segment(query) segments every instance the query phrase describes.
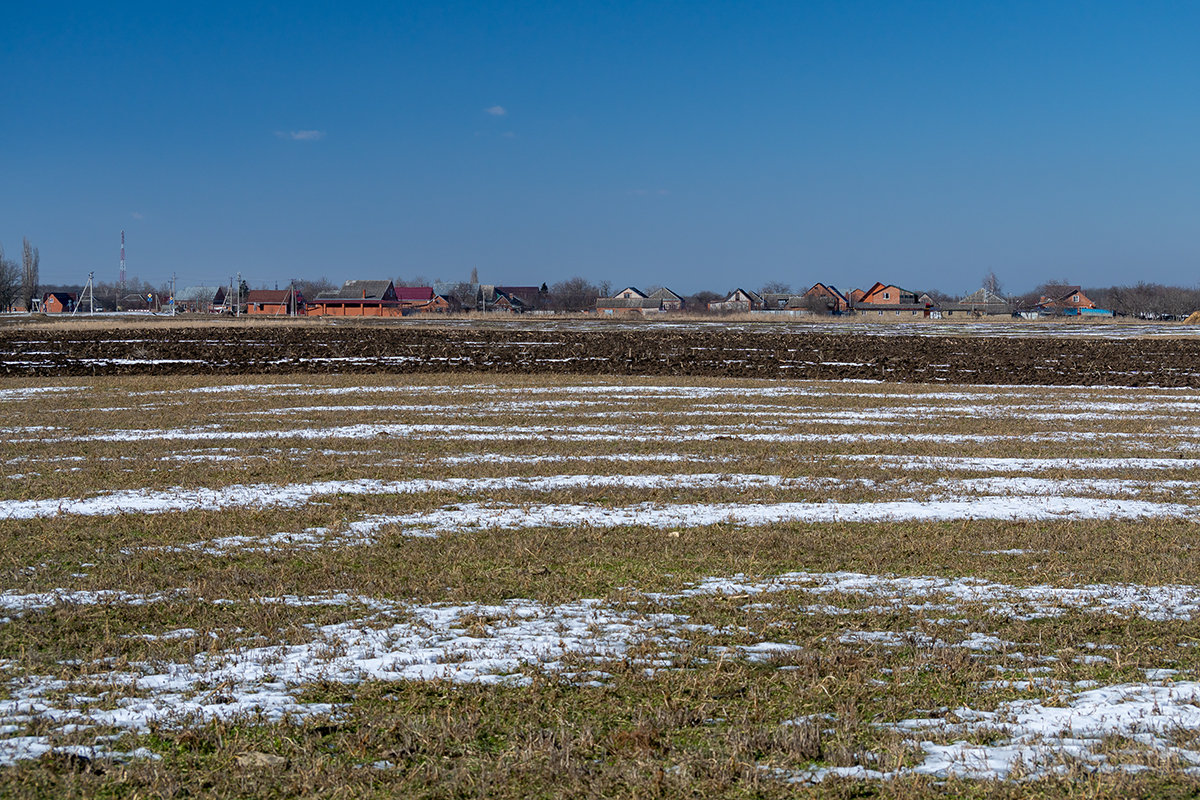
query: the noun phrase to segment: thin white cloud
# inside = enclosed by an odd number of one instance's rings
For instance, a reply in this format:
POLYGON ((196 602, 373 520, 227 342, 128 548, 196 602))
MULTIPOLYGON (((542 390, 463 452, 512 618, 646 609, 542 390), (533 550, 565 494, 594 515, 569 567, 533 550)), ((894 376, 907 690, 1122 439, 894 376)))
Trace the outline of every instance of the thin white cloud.
POLYGON ((297 130, 295 131, 276 131, 275 134, 278 138, 285 139, 289 139, 293 141, 317 141, 325 137, 325 132, 320 130, 297 130))
POLYGON ((141 212, 137 211, 133 211, 130 215, 133 219, 138 220, 145 220, 145 215, 141 212))
POLYGON ((506 116, 508 112, 504 107, 499 105, 496 105, 486 109, 485 110, 486 113, 494 116, 506 116))

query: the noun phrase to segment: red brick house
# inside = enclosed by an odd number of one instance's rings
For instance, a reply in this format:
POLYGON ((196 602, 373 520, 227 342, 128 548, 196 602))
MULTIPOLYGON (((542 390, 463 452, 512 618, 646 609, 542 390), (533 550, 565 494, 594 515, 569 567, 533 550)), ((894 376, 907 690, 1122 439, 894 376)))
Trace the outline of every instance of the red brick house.
POLYGON ((818 282, 805 292, 802 296, 809 305, 824 305, 829 308, 830 313, 839 314, 846 312, 850 306, 850 300, 835 287, 818 282))
POLYGON ((451 296, 438 294, 434 294, 432 298, 425 303, 415 307, 413 310, 419 313, 425 314, 432 313, 451 313, 461 311, 461 303, 455 298, 451 296))

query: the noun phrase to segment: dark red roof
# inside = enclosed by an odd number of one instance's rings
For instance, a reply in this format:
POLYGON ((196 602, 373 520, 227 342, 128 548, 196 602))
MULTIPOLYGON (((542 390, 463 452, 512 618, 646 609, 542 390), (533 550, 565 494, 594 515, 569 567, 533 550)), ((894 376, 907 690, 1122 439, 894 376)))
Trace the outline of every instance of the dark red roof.
POLYGON ((426 302, 430 300, 434 297, 434 290, 430 287, 395 287, 396 296, 398 300, 408 302, 426 302))

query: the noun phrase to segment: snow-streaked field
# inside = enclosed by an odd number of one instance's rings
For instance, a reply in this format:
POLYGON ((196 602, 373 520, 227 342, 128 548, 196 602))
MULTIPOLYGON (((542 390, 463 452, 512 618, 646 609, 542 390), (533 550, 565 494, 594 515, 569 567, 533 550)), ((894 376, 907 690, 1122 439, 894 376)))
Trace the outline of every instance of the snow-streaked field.
MULTIPOLYGON (((441 686, 455 714, 468 714, 465 686, 502 702, 532 704, 552 687, 560 702, 630 709, 666 702, 673 714, 592 718, 600 733, 566 721, 560 734, 603 763, 637 758, 684 786, 718 753, 738 767, 711 778, 713 791, 765 782, 771 792, 823 780, 1110 780, 1200 774, 1200 476, 1200 401, 1189 390, 942 386, 748 381, 306 376, 284 380, 112 379, 0 386, 0 520, 6 580, 0 592, 0 758, 10 771, 56 755, 121 760, 133 771, 180 754, 170 742, 204 725, 274 731, 311 757, 321 746, 310 731, 355 721, 385 730, 389 712, 369 697, 414 695, 441 686), (617 732, 653 727, 631 753, 617 732)), ((385 773, 410 792, 425 751, 366 746, 340 754, 340 767, 385 773)), ((495 737, 515 742, 525 722, 494 718, 495 737)), ((465 747, 478 766, 500 756, 465 747)))

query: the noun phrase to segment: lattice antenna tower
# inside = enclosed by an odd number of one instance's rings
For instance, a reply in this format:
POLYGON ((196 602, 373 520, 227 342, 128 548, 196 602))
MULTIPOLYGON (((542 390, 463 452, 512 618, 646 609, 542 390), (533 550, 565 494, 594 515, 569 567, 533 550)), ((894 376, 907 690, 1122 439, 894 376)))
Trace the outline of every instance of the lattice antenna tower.
POLYGON ((125 231, 121 230, 121 237, 120 261, 119 284, 123 294, 126 282, 126 269, 125 246, 125 231))

